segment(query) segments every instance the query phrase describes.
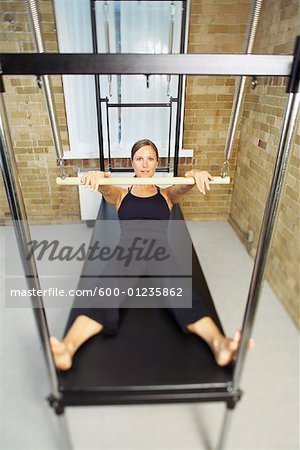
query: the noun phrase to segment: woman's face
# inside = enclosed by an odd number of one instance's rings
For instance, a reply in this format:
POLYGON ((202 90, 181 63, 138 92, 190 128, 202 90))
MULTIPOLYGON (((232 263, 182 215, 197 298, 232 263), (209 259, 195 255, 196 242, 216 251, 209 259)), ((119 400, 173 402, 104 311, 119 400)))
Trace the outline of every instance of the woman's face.
POLYGON ((151 177, 154 175, 158 162, 155 150, 149 145, 147 145, 142 147, 135 153, 131 163, 137 177, 151 177))

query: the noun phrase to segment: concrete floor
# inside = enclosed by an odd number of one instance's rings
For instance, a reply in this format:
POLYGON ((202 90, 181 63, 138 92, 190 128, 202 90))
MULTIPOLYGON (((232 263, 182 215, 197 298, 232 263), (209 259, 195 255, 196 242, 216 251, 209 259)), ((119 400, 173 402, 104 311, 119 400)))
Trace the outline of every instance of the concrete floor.
MULTIPOLYGON (((0 448, 5 450, 20 449, 36 450, 45 449, 50 450, 67 448, 60 427, 67 424, 74 449, 128 450, 143 449, 162 450, 177 449, 192 450, 213 449, 216 445, 224 411, 224 404, 200 404, 76 407, 66 409, 65 420, 57 418, 47 404, 45 398, 49 393, 48 378, 31 309, 10 308, 4 307, 4 295, 1 296, 1 429, 0 448)), ((227 446, 227 450, 295 450, 299 448, 299 351, 298 331, 266 282, 263 289, 253 335, 257 345, 248 357, 241 385, 244 395, 233 413, 227 446)), ((228 222, 190 222, 188 225, 215 303, 227 334, 232 334, 241 324, 253 263, 228 222)), ((67 309, 52 308, 48 310, 51 333, 60 336, 68 313, 67 309)), ((0 251, 0 291, 4 294, 5 252, 0 251)), ((75 234, 90 236, 90 230, 83 224, 74 226, 75 234)), ((6 242, 3 226, 0 230, 1 250, 6 242)), ((7 245, 6 253, 12 251, 7 245)))

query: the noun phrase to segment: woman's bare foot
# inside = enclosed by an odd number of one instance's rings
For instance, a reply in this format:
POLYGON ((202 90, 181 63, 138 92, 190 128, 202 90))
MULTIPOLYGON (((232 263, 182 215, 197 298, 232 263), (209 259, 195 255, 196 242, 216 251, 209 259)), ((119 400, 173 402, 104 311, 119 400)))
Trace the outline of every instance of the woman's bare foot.
POLYGON ((72 361, 73 357, 71 350, 67 344, 62 341, 60 341, 56 338, 52 336, 51 338, 50 336, 50 344, 52 351, 56 368, 64 371, 70 369, 72 365, 72 361))
POLYGON ((101 332, 103 328, 102 324, 84 315, 79 315, 74 321, 63 340, 61 341, 54 337, 50 337, 50 344, 53 354, 56 368, 62 370, 69 370, 72 366, 73 358, 76 352, 81 345, 93 336, 101 332))
MULTIPOLYGON (((216 362, 219 366, 225 366, 229 364, 236 359, 237 350, 238 350, 241 338, 241 332, 239 331, 236 332, 233 338, 229 338, 224 336, 213 320, 208 316, 206 316, 193 323, 187 325, 187 329, 192 333, 200 337, 208 344, 212 351, 214 355, 216 362)), ((249 349, 253 349, 254 345, 253 339, 250 339, 249 344, 249 349)))
POLYGON ((240 331, 237 331, 234 336, 234 338, 229 338, 222 336, 216 339, 212 343, 211 348, 213 352, 216 361, 219 366, 225 366, 229 364, 236 359, 236 355, 239 345, 241 337, 240 331))

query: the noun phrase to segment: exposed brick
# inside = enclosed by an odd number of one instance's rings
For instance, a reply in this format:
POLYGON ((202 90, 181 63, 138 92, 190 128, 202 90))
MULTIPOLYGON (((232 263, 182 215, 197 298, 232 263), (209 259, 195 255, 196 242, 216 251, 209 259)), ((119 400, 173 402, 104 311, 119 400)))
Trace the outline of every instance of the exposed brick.
POLYGON ((268 144, 264 141, 260 139, 258 141, 258 146, 262 148, 262 149, 266 149, 267 145, 268 144))

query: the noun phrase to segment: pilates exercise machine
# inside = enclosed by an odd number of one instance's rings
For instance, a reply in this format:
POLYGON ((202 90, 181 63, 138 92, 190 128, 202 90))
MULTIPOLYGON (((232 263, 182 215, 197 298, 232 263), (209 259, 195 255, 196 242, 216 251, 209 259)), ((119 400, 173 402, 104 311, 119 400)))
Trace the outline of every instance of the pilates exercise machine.
MULTIPOLYGON (((227 406, 220 435, 218 449, 224 448, 232 411, 242 396, 240 382, 257 309, 281 193, 287 166, 299 105, 300 36, 296 42, 294 56, 265 55, 199 54, 160 55, 126 54, 1 54, 1 92, 0 101, 1 123, 1 168, 22 262, 30 289, 40 289, 39 278, 34 258, 27 260, 25 256, 28 252, 27 243, 31 241, 24 201, 18 175, 17 168, 3 96, 4 88, 3 75, 35 75, 40 77, 65 74, 163 74, 247 76, 284 76, 289 77, 287 102, 273 177, 265 209, 242 327, 242 336, 236 362, 225 368, 216 365, 209 350, 198 338, 180 333, 164 310, 146 309, 132 309, 123 311, 126 316, 117 338, 108 339, 99 334, 79 350, 74 360, 75 369, 61 374, 56 371, 49 343, 49 330, 42 297, 32 297, 32 305, 49 373, 51 392, 48 398, 49 404, 53 407, 65 429, 66 448, 71 446, 63 413, 65 407, 80 405, 129 404, 180 402, 225 402, 227 406), (151 333, 147 333, 147 324, 151 324, 151 333), (137 361, 134 372, 130 364, 137 361)), ((196 286, 201 292, 214 320, 222 328, 196 254, 193 248, 193 275, 196 286)), ((105 220, 116 220, 114 208, 102 201, 92 241, 101 235, 105 220)), ((183 220, 179 205, 174 206, 171 217, 176 220, 183 220)))

